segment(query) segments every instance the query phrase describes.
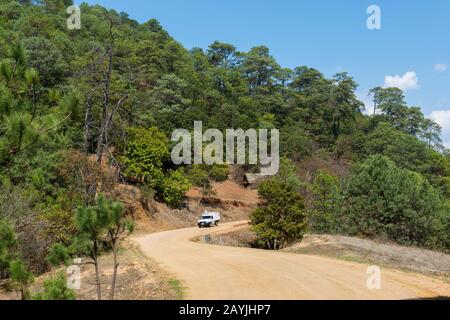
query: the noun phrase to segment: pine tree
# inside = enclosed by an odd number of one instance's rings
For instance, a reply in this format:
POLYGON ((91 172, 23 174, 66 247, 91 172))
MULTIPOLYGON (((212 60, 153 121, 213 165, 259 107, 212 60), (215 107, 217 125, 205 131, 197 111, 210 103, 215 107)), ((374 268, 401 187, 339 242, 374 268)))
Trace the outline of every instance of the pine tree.
POLYGON ((32 299, 35 300, 75 300, 75 292, 67 287, 67 279, 64 273, 60 272, 59 274, 52 278, 45 281, 44 284, 44 291, 33 295, 32 299))

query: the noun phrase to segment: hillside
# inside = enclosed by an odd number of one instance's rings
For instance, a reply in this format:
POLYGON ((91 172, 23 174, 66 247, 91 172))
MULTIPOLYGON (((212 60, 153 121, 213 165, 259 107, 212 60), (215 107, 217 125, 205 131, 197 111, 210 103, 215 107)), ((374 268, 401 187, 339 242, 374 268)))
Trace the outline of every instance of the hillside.
MULTIPOLYGON (((27 299, 44 299, 54 291, 33 297, 29 291, 33 279, 82 257, 98 269, 100 260, 106 254, 117 260, 122 246, 133 232, 141 234, 192 226, 204 210, 220 210, 224 221, 249 220, 255 232, 255 245, 262 249, 279 250, 303 239, 305 233, 326 234, 374 239, 445 253, 450 251, 450 151, 443 146, 439 124, 425 116, 420 106, 409 105, 403 91, 395 86, 374 87, 370 91, 370 111, 358 97, 358 80, 345 71, 329 76, 299 61, 293 69, 282 66, 263 43, 243 52, 232 44, 216 41, 204 48, 186 48, 166 31, 156 18, 140 23, 123 13, 97 5, 81 4, 82 26, 78 29, 67 28, 67 8, 73 0, 18 1, 0 0, 0 284, 27 299), (250 137, 237 140, 244 143, 241 152, 224 147, 223 134, 230 129, 240 129, 250 137), (257 186, 242 187, 245 179, 266 169, 268 158, 277 170, 257 186), (259 144, 258 153, 249 144, 253 133, 259 144), (262 133, 271 138, 264 143, 262 133)), ((97 298, 108 287, 114 299, 115 278, 121 264, 116 261, 109 284, 102 283, 99 269, 95 276, 97 298)), ((58 286, 64 294, 61 299, 75 297, 61 279, 54 279, 48 286, 58 286)))

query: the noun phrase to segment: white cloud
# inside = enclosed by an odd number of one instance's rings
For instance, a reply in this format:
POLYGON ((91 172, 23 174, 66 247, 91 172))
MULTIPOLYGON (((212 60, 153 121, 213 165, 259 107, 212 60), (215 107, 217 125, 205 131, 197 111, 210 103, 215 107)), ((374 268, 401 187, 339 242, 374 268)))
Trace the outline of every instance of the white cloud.
POLYGON ((429 118, 433 120, 437 123, 442 127, 442 136, 444 141, 444 145, 448 148, 450 148, 450 110, 434 110, 429 116, 429 118))
POLYGON ((443 72, 447 70, 448 68, 449 67, 445 64, 442 64, 438 63, 440 64, 435 64, 434 66, 434 70, 439 72, 443 72))
POLYGON ((359 100, 364 103, 365 107, 365 110, 363 110, 363 113, 367 115, 371 115, 373 112, 373 102, 371 97, 368 92, 364 92, 358 91, 355 93, 358 99, 359 100))
POLYGON ((437 123, 442 127, 443 131, 447 131, 450 132, 450 110, 435 110, 430 114, 429 118, 433 120, 437 123))
POLYGON ((408 71, 410 72, 406 72, 403 76, 397 75, 393 76, 389 76, 389 75, 385 77, 385 82, 384 87, 396 87, 404 91, 412 89, 416 89, 419 88, 417 74, 413 71, 408 71))

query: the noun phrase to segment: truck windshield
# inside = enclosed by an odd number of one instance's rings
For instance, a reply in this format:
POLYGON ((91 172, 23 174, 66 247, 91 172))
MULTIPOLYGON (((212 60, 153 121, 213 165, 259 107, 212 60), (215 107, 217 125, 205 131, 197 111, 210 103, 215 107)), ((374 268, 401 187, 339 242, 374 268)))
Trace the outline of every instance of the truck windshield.
POLYGON ((203 216, 202 219, 209 220, 214 218, 211 216, 203 216))

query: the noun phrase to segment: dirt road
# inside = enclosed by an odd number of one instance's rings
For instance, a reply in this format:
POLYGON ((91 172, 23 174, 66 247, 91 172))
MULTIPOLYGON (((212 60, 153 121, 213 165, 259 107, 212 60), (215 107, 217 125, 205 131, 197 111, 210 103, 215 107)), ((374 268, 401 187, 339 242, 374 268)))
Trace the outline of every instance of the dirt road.
POLYGON ((188 299, 263 299, 398 299, 427 298, 441 296, 450 296, 450 284, 434 278, 392 270, 381 270, 381 290, 368 290, 367 285, 367 265, 315 256, 241 248, 209 245, 190 241, 198 236, 219 232, 228 232, 247 223, 242 221, 222 225, 212 229, 191 228, 133 237, 144 253, 154 258, 181 280, 185 284, 188 299))

